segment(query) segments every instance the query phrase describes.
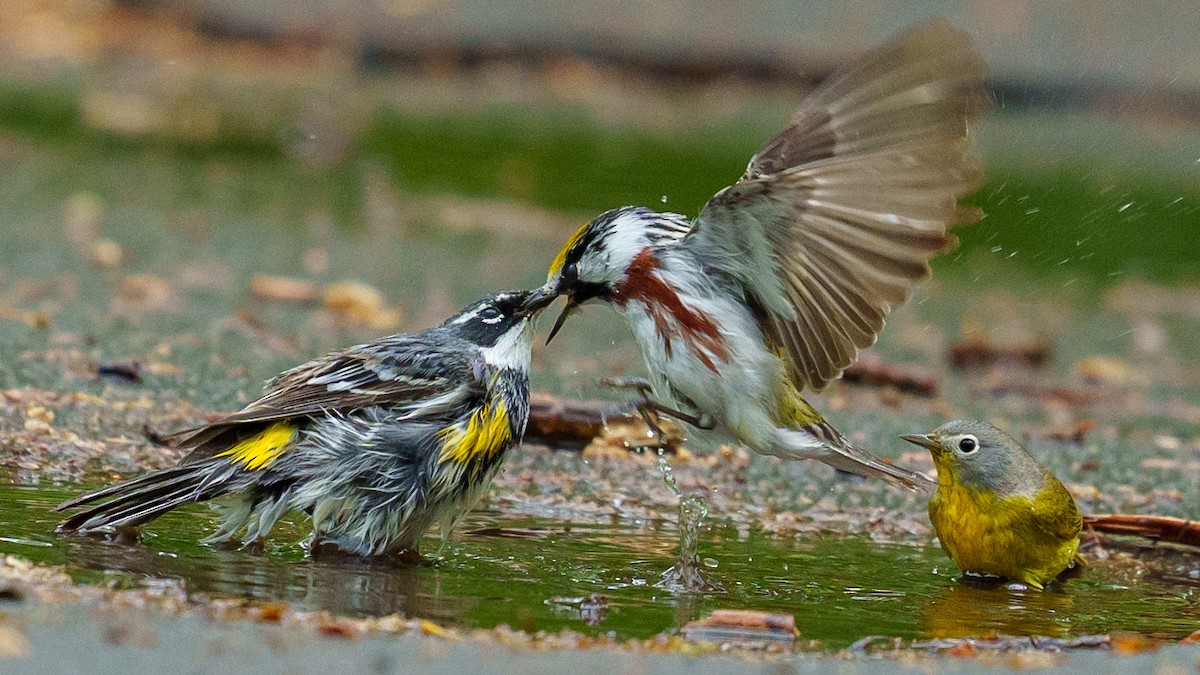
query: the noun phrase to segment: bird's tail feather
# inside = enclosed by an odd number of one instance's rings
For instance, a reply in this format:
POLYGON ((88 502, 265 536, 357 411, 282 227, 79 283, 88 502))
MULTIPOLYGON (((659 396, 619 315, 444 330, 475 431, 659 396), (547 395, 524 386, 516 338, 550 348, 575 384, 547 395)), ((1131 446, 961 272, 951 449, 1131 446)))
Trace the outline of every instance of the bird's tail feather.
POLYGON ((837 469, 869 478, 881 479, 892 484, 912 490, 922 490, 929 491, 936 487, 936 483, 922 474, 890 464, 847 442, 838 445, 827 444, 828 453, 817 458, 822 462, 837 469))
POLYGON ((780 446, 773 454, 792 457, 818 460, 834 468, 868 478, 880 479, 907 489, 931 492, 936 488, 936 482, 921 474, 887 463, 853 444, 827 422, 820 413, 807 402, 790 382, 785 381, 781 395, 781 406, 778 415, 788 429, 775 443, 780 446))
POLYGON ((880 479, 895 485, 911 490, 933 491, 937 484, 924 475, 888 463, 851 443, 809 407, 812 414, 802 422, 792 427, 783 442, 784 450, 777 455, 819 460, 836 469, 868 478, 880 479))
POLYGON ((208 490, 198 490, 209 473, 209 467, 194 466, 168 468, 167 469, 83 495, 59 505, 55 510, 62 510, 111 498, 73 515, 60 524, 56 531, 64 534, 89 532, 103 528, 131 527, 143 524, 180 505, 213 497, 208 490))

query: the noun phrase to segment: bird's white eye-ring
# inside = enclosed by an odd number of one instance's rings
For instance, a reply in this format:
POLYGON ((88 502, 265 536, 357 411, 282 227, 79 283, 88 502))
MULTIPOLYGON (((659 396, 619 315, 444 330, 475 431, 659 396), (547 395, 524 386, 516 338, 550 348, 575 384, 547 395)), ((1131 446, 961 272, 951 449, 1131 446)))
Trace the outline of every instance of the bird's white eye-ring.
POLYGON ((961 438, 958 443, 958 448, 962 454, 970 454, 975 452, 978 448, 978 442, 976 437, 972 435, 968 435, 961 438))
POLYGON ((486 324, 493 325, 498 323, 503 319, 503 315, 499 309, 493 306, 487 306, 482 309, 479 314, 479 317, 482 322, 486 324))

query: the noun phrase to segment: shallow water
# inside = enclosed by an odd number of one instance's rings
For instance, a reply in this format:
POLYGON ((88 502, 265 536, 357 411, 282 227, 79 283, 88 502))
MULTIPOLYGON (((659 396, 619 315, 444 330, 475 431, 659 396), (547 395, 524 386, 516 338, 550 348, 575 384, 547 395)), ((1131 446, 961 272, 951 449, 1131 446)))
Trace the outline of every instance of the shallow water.
MULTIPOLYGON (((191 594, 262 601, 283 600, 300 609, 323 609, 354 616, 401 614, 468 628, 488 628, 501 624, 532 631, 567 627, 589 634, 641 637, 672 631, 716 608, 747 608, 794 614, 803 638, 819 640, 823 649, 838 649, 870 635, 912 639, 1000 634, 1069 637, 1119 630, 1143 631, 1177 639, 1191 633, 1200 617, 1197 602, 1200 580, 1185 565, 1169 576, 1138 570, 1134 564, 1094 562, 1083 576, 1045 593, 963 583, 939 550, 834 537, 798 540, 705 527, 701 534, 701 553, 716 563, 704 572, 723 592, 675 593, 654 586, 662 572, 673 563, 678 536, 671 523, 593 525, 476 511, 457 529, 448 546, 426 566, 411 567, 349 560, 310 560, 300 545, 306 523, 302 517, 281 523, 262 555, 203 547, 195 541, 217 525, 213 510, 203 507, 180 509, 151 524, 141 545, 111 544, 92 538, 58 538, 51 532, 59 517, 48 509, 77 490, 1 485, 0 552, 63 566, 75 580, 115 587, 139 587, 174 582, 191 594)), ((439 538, 428 537, 425 550, 436 551, 439 538)))

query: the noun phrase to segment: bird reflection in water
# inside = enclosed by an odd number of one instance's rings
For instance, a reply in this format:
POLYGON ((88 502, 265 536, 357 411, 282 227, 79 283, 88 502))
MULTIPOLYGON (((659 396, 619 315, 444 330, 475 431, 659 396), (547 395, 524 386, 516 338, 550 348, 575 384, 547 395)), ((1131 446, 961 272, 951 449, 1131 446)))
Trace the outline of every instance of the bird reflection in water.
POLYGON ((201 555, 167 553, 147 546, 106 542, 95 539, 74 539, 66 542, 67 572, 85 576, 88 572, 121 573, 133 576, 128 586, 144 585, 151 579, 176 579, 189 597, 197 593, 256 601, 284 601, 301 610, 325 610, 335 614, 358 617, 398 614, 407 617, 427 618, 439 623, 455 623, 476 603, 476 598, 444 595, 441 589, 441 572, 436 566, 406 564, 384 559, 368 559, 351 556, 328 556, 283 560, 267 555, 253 555, 235 551, 207 550, 201 555))
POLYGON ((919 635, 929 639, 974 637, 996 635, 1066 637, 1070 634, 1075 613, 1074 595, 1067 589, 1053 587, 1043 592, 1029 590, 992 579, 978 579, 965 576, 956 583, 949 584, 939 593, 928 599, 920 612, 919 635))

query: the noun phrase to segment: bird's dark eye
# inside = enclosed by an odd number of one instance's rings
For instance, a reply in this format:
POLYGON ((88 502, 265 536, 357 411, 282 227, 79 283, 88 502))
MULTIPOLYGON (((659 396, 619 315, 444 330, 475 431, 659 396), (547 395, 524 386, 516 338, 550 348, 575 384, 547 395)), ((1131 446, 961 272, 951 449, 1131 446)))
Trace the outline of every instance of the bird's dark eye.
POLYGON ((965 454, 969 454, 975 452, 978 448, 977 438, 970 436, 966 436, 959 441, 958 446, 960 451, 965 454))
POLYGON ((489 324, 494 324, 499 322, 503 317, 502 312, 495 306, 488 305, 481 309, 478 316, 482 322, 489 324))

